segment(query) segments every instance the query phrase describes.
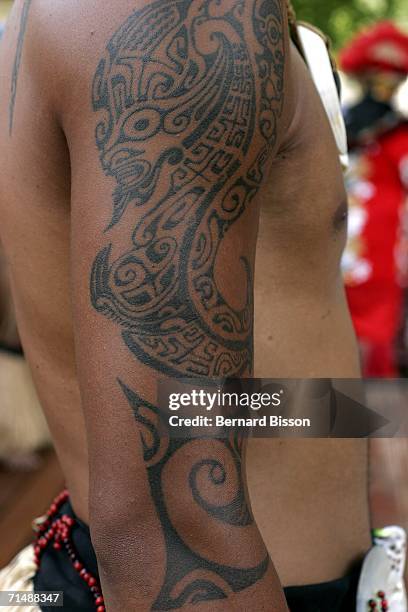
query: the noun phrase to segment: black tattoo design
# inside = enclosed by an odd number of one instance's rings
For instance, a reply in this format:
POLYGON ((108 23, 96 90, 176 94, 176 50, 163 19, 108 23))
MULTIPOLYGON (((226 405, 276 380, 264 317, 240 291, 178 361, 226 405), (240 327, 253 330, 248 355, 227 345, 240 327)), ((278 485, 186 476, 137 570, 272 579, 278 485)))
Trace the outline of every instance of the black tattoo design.
POLYGON ((241 543, 253 535, 254 523, 246 503, 241 473, 241 443, 239 438, 218 440, 200 439, 175 440, 164 435, 159 410, 141 398, 124 384, 119 382, 132 409, 136 420, 140 427, 146 465, 152 494, 163 529, 168 557, 164 584, 151 610, 170 610, 180 608, 184 605, 227 598, 229 594, 241 591, 254 584, 264 576, 269 564, 268 555, 262 550, 257 566, 245 565, 245 543, 243 543, 239 559, 232 559, 222 550, 218 559, 210 559, 207 551, 196 550, 188 525, 184 530, 181 523, 186 517, 190 521, 201 515, 204 509, 206 516, 206 527, 209 533, 217 523, 223 523, 238 531, 241 543), (174 478, 176 474, 178 485, 177 497, 181 495, 185 503, 182 518, 174 505, 174 478))
POLYGON ((11 91, 9 109, 9 134, 12 134, 14 115, 15 104, 16 100, 18 79, 23 49, 25 35, 29 12, 32 0, 25 0, 22 11, 19 34, 18 35, 17 45, 15 59, 13 67, 11 82, 11 91))
MULTIPOLYGON (((252 370, 253 309, 251 263, 241 258, 247 276, 245 305, 240 311, 228 304, 215 278, 215 263, 223 238, 253 200, 263 180, 265 166, 276 143, 278 122, 283 106, 284 57, 283 20, 281 0, 159 0, 134 13, 112 38, 98 67, 93 84, 93 108, 98 117, 96 140, 104 173, 116 182, 111 220, 105 233, 112 238, 96 257, 91 274, 90 290, 93 307, 120 324, 124 342, 137 358, 166 375, 216 378, 237 377, 252 370), (117 253, 116 226, 129 227, 128 247, 117 253), (249 2, 252 12, 253 52, 247 40, 248 25, 243 22, 249 2)), ((142 434, 142 442, 151 491, 165 538, 167 559, 165 581, 152 610, 171 610, 189 604, 225 598, 258 582, 268 570, 268 557, 263 547, 243 566, 256 529, 246 503, 245 489, 241 474, 241 442, 237 435, 233 440, 197 438, 176 441, 161 433, 159 410, 120 382, 142 434), (185 488, 186 515, 204 517, 209 533, 221 528, 236 531, 242 544, 238 560, 222 549, 216 558, 209 558, 208 551, 199 550, 174 509, 173 473, 185 488)))
POLYGON ((214 267, 222 239, 256 194, 263 174, 263 168, 276 139, 277 120, 282 104, 283 60, 282 11, 279 0, 258 0, 254 3, 254 30, 260 45, 255 68, 246 43, 242 20, 244 0, 160 0, 131 16, 110 42, 96 73, 93 89, 93 107, 99 117, 96 139, 104 172, 118 182, 113 197, 113 214, 107 233, 126 215, 127 220, 137 215, 130 238, 130 249, 118 257, 113 257, 113 244, 106 246, 95 259, 91 281, 93 307, 121 324, 124 342, 138 358, 162 372, 175 376, 236 377, 251 369, 252 359, 252 278, 248 261, 241 259, 247 275, 246 305, 239 311, 227 303, 215 280, 214 267), (248 173, 239 175, 245 157, 252 153, 257 114, 255 70, 262 84, 258 122, 265 142, 248 173))

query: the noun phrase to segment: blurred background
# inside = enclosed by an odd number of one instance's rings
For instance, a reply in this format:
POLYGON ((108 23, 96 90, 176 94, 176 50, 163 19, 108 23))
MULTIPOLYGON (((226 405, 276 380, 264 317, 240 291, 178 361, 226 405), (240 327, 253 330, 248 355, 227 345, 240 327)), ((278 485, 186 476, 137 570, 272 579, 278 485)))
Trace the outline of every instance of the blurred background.
MULTIPOLYGON (((352 315, 359 339, 365 376, 408 376, 408 130, 403 118, 408 116, 408 93, 407 70, 402 69, 396 78, 389 78, 393 71, 382 71, 373 79, 373 73, 353 75, 352 70, 341 71, 343 110, 354 137, 357 133, 354 120, 362 99, 380 109, 370 125, 363 125, 364 139, 356 138, 352 149, 351 168, 346 176, 350 205, 349 239, 343 263, 344 275, 352 315), (382 139, 398 131, 398 146, 390 146, 392 162, 379 170, 370 157, 382 139), (389 267, 385 276, 375 276, 376 257, 381 261, 388 257, 389 267), (392 198, 383 186, 392 180, 394 184, 392 198), (387 337, 378 339, 377 329, 388 329, 387 337), (374 92, 381 92, 380 99, 372 100, 374 92), (387 232, 388 241, 377 240, 387 232)), ((19 549, 31 540, 30 524, 33 517, 42 514, 52 498, 63 486, 63 480, 20 347, 8 285, 6 263, 2 258, 0 246, 0 567, 6 564, 19 549)), ((403 33, 408 34, 407 0, 292 0, 298 19, 310 22, 330 36, 335 58, 341 62, 341 52, 362 29, 370 28, 385 20, 392 21, 403 33)), ((398 439, 372 445, 372 487, 371 494, 374 525, 380 527, 392 521, 408 526, 408 499, 406 481, 408 456, 406 439, 398 439)), ((9 11, 13 0, 0 0, 0 37, 9 11)))
MULTIPOLYGON (((406 0, 291 0, 299 20, 303 20, 311 23, 328 35, 332 43, 335 55, 348 43, 355 33, 382 20, 391 20, 403 29, 408 30, 408 12, 406 0)), ((352 103, 358 96, 360 88, 343 74, 342 76, 343 86, 342 100, 345 105, 352 103)), ((397 96, 396 103, 400 109, 408 115, 408 83, 406 83, 397 96)))
POLYGON ((323 30, 331 39, 335 50, 338 50, 349 41, 353 34, 363 27, 385 19, 391 19, 403 27, 408 27, 408 14, 406 0, 293 0, 293 5, 299 19, 309 22, 323 30))

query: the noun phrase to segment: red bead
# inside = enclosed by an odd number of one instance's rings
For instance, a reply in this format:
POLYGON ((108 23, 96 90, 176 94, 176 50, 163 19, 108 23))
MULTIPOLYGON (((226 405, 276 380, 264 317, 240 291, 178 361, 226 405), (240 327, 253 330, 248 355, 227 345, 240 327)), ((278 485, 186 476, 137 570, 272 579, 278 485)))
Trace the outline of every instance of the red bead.
POLYGON ((50 511, 51 513, 55 513, 57 511, 57 507, 56 503, 52 503, 50 507, 50 511))
POLYGON ((90 587, 94 586, 96 583, 96 579, 92 576, 91 575, 87 582, 90 587))
POLYGON ((40 546, 36 545, 34 548, 34 551, 35 555, 39 555, 41 551, 41 550, 40 546))
POLYGON ((84 582, 85 580, 87 583, 90 577, 90 574, 87 572, 86 571, 83 575, 84 582))
POLYGON ((105 607, 102 605, 97 607, 97 612, 105 612, 105 607))
POLYGON ((377 604, 374 600, 370 600, 368 603, 368 604, 371 609, 375 609, 377 608, 377 604))
POLYGON ((80 576, 83 577, 84 577, 84 576, 86 573, 86 569, 84 568, 83 567, 80 571, 80 576))
POLYGON ((380 591, 382 590, 378 591, 377 595, 380 599, 384 599, 385 598, 385 594, 384 591, 380 591))
POLYGON ((47 543, 46 539, 43 537, 39 539, 38 542, 39 547, 42 549, 46 547, 47 543))
POLYGON ((103 604, 104 603, 104 599, 103 596, 97 596, 99 597, 95 600, 95 604, 98 606, 103 604))
POLYGON ((383 599, 381 603, 382 610, 388 610, 388 604, 387 600, 383 599))
POLYGON ((55 543, 54 541, 53 548, 56 550, 61 550, 61 545, 60 543, 56 541, 55 543))
POLYGON ((79 572, 80 571, 83 569, 83 565, 77 560, 74 562, 74 566, 75 570, 79 572))

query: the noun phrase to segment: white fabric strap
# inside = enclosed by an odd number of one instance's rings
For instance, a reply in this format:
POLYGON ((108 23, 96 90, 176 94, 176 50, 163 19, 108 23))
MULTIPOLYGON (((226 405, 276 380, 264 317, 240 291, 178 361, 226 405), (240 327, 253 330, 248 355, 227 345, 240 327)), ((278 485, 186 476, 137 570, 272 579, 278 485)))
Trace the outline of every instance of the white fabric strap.
POLYGON ((328 50, 326 44, 320 35, 303 24, 298 24, 298 33, 302 46, 306 62, 329 119, 335 138, 342 166, 346 169, 348 166, 348 150, 346 130, 339 97, 328 50))

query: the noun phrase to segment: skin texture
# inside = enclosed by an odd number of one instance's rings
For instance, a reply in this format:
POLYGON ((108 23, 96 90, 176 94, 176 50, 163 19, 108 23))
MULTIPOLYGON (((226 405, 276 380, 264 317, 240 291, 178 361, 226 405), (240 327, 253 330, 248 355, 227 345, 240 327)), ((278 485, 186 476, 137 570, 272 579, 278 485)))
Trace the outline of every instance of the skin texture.
MULTIPOLYGON (((246 450, 239 443, 195 440, 178 446, 164 439, 159 449, 147 446, 140 414, 157 423, 156 379, 170 375, 249 374, 253 367, 253 282, 255 286, 255 373, 271 376, 359 375, 354 341, 337 270, 344 241, 344 190, 333 139, 322 108, 302 61, 287 40, 283 7, 277 2, 169 3, 181 23, 166 35, 157 33, 145 69, 154 75, 153 53, 166 62, 165 73, 184 83, 206 103, 188 123, 165 128, 139 139, 143 121, 128 129, 127 115, 154 106, 161 125, 184 96, 180 89, 175 103, 171 86, 161 99, 159 88, 134 98, 128 91, 132 70, 139 90, 147 87, 140 74, 140 48, 129 50, 128 37, 137 37, 139 20, 153 16, 151 3, 117 0, 114 9, 97 0, 50 1, 33 0, 25 33, 15 104, 12 138, 8 138, 8 113, 0 110, 0 149, 6 151, 0 183, 0 208, 2 237, 10 266, 20 332, 78 516, 90 523, 109 609, 172 609, 177 605, 202 610, 284 610, 279 584, 249 508, 243 467, 246 450), (193 134, 204 151, 210 129, 225 123, 244 136, 212 143, 215 154, 227 153, 231 161, 216 174, 205 162, 187 183, 188 156, 194 158, 193 134), (232 126, 233 111, 225 106, 237 95, 229 75, 234 74, 245 109, 243 126, 232 126), (265 43, 261 15, 275 13, 276 34, 265 43), (197 498, 219 505, 216 519, 197 498), (240 510, 233 518, 224 509, 237 498, 240 510), (143 180, 137 167, 159 169, 143 180), (199 474, 200 496, 187 474, 199 474), (219 63, 226 62, 221 78, 211 79, 219 63), (202 94, 197 87, 199 77, 210 80, 202 94), (255 251, 260 214, 261 218, 256 271, 255 251), (190 58, 199 69, 188 73, 186 66, 190 58), (180 352, 158 351, 159 342, 180 352), (117 164, 109 154, 118 151, 117 164), (172 190, 176 178, 181 189, 172 190)), ((364 447, 358 442, 317 441, 297 455, 296 445, 257 441, 249 448, 247 465, 252 504, 265 541, 287 584, 337 578, 368 544, 364 447), (318 539, 317 556, 310 560, 310 543, 318 539), (331 534, 335 525, 339 532, 334 556, 331 534), (309 485, 319 485, 320 508, 309 485), (312 522, 308 537, 303 536, 307 513, 312 522), (294 489, 302 499, 303 513, 293 499, 294 489), (296 466, 291 473, 281 473, 280 465, 296 466), (337 525, 323 507, 334 509, 337 525)), ((24 2, 17 2, 2 44, 0 109, 9 109, 13 70, 24 2)))

